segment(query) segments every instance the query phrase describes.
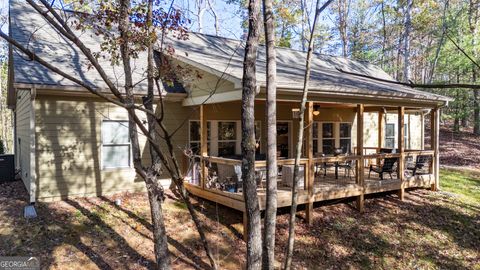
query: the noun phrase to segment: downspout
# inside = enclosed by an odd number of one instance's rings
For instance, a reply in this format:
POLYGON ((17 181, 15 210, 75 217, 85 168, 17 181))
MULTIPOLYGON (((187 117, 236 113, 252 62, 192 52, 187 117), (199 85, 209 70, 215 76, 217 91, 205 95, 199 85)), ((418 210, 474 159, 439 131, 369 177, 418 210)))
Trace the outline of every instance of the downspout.
POLYGON ((35 85, 31 88, 30 105, 30 132, 31 130, 30 137, 30 177, 30 204, 34 204, 36 200, 36 187, 37 189, 36 180, 36 123, 35 107, 36 91, 36 87, 35 85))

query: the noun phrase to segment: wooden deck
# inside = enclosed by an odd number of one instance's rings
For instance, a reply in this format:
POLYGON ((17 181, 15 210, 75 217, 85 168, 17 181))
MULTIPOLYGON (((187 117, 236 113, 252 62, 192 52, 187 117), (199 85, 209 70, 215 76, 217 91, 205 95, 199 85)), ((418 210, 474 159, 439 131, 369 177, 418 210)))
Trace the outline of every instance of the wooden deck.
MULTIPOLYGON (((434 174, 427 174, 408 178, 403 180, 403 182, 399 179, 391 179, 379 180, 377 176, 369 178, 365 175, 364 187, 356 183, 354 177, 353 179, 342 177, 336 179, 333 177, 316 177, 314 182, 313 191, 314 202, 353 197, 368 194, 380 193, 384 192, 400 190, 404 188, 424 187, 429 188, 435 183, 434 174)), ((199 186, 188 183, 185 183, 187 190, 194 195, 223 205, 243 212, 245 211, 244 199, 242 192, 230 192, 207 188, 203 189, 199 186)), ((279 186, 277 193, 277 199, 278 207, 287 207, 291 206, 291 190, 289 187, 279 186)), ((298 193, 298 204, 305 204, 309 202, 308 193, 306 189, 301 188, 298 193)), ((265 209, 266 192, 265 188, 258 188, 259 205, 261 210, 265 209)))

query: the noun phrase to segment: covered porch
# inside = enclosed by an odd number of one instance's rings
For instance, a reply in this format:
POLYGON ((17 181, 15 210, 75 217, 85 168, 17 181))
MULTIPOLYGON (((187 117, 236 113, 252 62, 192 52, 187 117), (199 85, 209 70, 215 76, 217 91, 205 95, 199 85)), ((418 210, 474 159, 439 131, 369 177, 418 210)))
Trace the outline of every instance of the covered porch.
MULTIPOLYGON (((305 141, 300 166, 301 177, 298 187, 298 204, 305 204, 307 222, 312 222, 313 202, 345 198, 356 197, 356 205, 359 211, 363 211, 365 195, 389 191, 397 191, 402 200, 405 189, 415 187, 427 187, 435 190, 438 184, 438 139, 439 109, 435 107, 429 107, 371 103, 348 103, 308 101, 305 116, 305 141), (424 127, 427 116, 432 123, 430 144, 425 144, 424 127)), ((240 102, 233 101, 220 103, 199 105, 199 115, 190 121, 189 139, 190 147, 195 154, 190 163, 190 172, 186 186, 191 193, 197 196, 243 212, 245 217, 245 205, 242 193, 240 143, 240 102)), ((290 101, 278 101, 277 128, 278 208, 291 206, 291 188, 293 180, 294 145, 297 140, 299 103, 290 101)), ((260 209, 265 210, 266 192, 266 164, 265 155, 266 149, 265 100, 257 100, 255 107, 257 150, 255 166, 260 209)))

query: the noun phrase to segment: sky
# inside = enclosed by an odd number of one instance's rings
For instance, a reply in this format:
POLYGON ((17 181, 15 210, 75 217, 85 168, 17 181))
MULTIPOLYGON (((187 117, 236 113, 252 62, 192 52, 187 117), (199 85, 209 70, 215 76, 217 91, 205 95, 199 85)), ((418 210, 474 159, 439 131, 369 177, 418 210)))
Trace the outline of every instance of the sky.
MULTIPOLYGON (((237 3, 228 5, 227 0, 210 0, 219 18, 219 35, 225 37, 236 39, 241 39, 246 35, 242 26, 242 14, 238 13, 239 8, 237 3)), ((198 32, 197 13, 197 2, 202 2, 206 3, 207 0, 163 0, 163 4, 167 9, 173 1, 174 7, 184 11, 186 16, 191 22, 187 27, 192 31, 198 32)), ((215 35, 214 21, 214 17, 208 8, 203 17, 203 23, 204 27, 202 33, 215 35)), ((6 18, 8 14, 8 6, 9 0, 0 0, 0 18, 6 18)), ((319 22, 325 25, 332 26, 333 22, 327 15, 322 15, 319 22)), ((2 24, 1 27, 3 32, 8 32, 8 24, 2 24)), ((66 0, 52 0, 57 5, 66 0)), ((310 1, 313 3, 316 1, 310 1)))
MULTIPOLYGON (((238 39, 242 38, 243 30, 241 26, 242 22, 241 14, 237 14, 238 6, 233 4, 229 4, 224 0, 211 0, 219 19, 219 35, 225 37, 238 39)), ((186 15, 191 21, 189 29, 198 33, 198 26, 196 12, 197 8, 195 0, 175 0, 174 5, 179 9, 187 11, 186 15)), ((202 33, 215 35, 214 18, 211 12, 207 10, 205 13, 203 22, 204 28, 202 33)))

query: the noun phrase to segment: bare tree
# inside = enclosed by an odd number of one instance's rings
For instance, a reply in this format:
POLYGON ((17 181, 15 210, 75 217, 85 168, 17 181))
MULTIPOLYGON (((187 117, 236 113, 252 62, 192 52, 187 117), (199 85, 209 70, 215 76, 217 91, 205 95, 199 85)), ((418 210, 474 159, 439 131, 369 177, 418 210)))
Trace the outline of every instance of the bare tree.
POLYGON ((267 87, 266 112, 267 134, 267 182, 266 205, 264 223, 263 250, 263 269, 274 269, 274 258, 277 201, 277 176, 278 172, 277 161, 277 139, 276 116, 276 62, 275 39, 275 33, 273 7, 273 0, 263 0, 263 13, 266 42, 267 72, 267 79, 266 83, 267 87))
MULTIPOLYGON (((479 44, 477 43, 478 35, 478 26, 477 26, 480 16, 480 10, 479 12, 480 5, 480 1, 476 0, 469 0, 468 16, 469 28, 472 36, 471 43, 473 51, 473 57, 477 60, 480 53, 478 48, 479 44)), ((480 90, 474 90, 474 134, 480 135, 480 90)), ((475 65, 472 64, 471 73, 472 71, 472 82, 476 82, 478 74, 478 71, 475 65)))
MULTIPOLYGON (((142 29, 137 29, 132 26, 131 18, 132 12, 139 12, 132 7, 130 0, 122 0, 112 3, 114 8, 107 11, 118 26, 118 32, 119 38, 113 37, 118 43, 112 42, 113 46, 118 46, 120 53, 119 59, 123 66, 125 77, 124 88, 125 94, 121 94, 120 90, 107 75, 92 51, 84 44, 66 21, 64 17, 45 0, 40 0, 42 7, 33 0, 26 0, 63 38, 69 41, 81 51, 89 63, 98 73, 114 97, 105 94, 97 90, 97 88, 71 75, 55 66, 38 55, 33 51, 11 38, 6 34, 0 31, 0 36, 27 56, 31 61, 35 61, 52 71, 83 87, 91 93, 107 101, 126 109, 129 119, 129 136, 132 144, 133 162, 136 173, 145 181, 151 206, 156 262, 156 269, 170 269, 167 240, 161 205, 164 199, 164 191, 157 179, 161 172, 160 167, 164 168, 172 178, 180 192, 181 199, 185 202, 196 226, 212 267, 216 268, 212 253, 209 247, 201 224, 189 199, 188 194, 183 184, 183 176, 174 153, 170 134, 163 124, 163 101, 156 107, 161 111, 159 116, 153 109, 153 91, 156 84, 160 99, 162 95, 158 81, 159 77, 154 78, 153 45, 157 40, 152 16, 153 0, 149 0, 146 21, 136 23, 134 26, 142 29), (148 65, 147 70, 148 92, 144 102, 144 107, 140 106, 135 103, 133 91, 134 85, 132 74, 131 58, 139 52, 131 46, 136 40, 141 40, 145 47, 136 46, 148 51, 148 65), (151 151, 152 161, 150 165, 144 164, 141 158, 141 151, 138 138, 139 133, 146 137, 151 151), (138 112, 147 114, 148 126, 147 128, 138 116, 138 112), (160 146, 162 141, 168 146, 166 151, 160 146)), ((93 16, 95 21, 105 19, 112 20, 104 13, 93 16)), ((161 29, 163 38, 166 31, 174 30, 163 22, 161 29)), ((185 31, 178 27, 179 32, 185 31)), ((166 18, 171 19, 167 13, 166 18)))
POLYGON ((405 22, 404 29, 405 27, 404 42, 404 63, 403 80, 407 83, 410 79, 410 34, 412 26, 411 19, 412 0, 406 0, 405 22))
POLYGON ((349 9, 350 0, 338 0, 337 6, 338 18, 338 26, 337 26, 340 34, 340 38, 342 43, 342 56, 347 58, 348 54, 348 40, 347 25, 349 9))
POLYGON ((311 68, 311 62, 314 50, 314 37, 317 21, 320 14, 334 0, 328 0, 324 5, 320 6, 320 0, 317 0, 316 10, 311 31, 310 32, 310 36, 307 54, 302 97, 299 116, 299 124, 298 135, 296 145, 295 158, 292 189, 292 203, 289 222, 289 230, 287 246, 284 267, 286 270, 291 269, 295 236, 295 229, 297 206, 297 200, 298 194, 297 189, 299 178, 299 170, 301 154, 302 154, 304 127, 304 117, 308 93, 311 68))
POLYGON ((255 175, 255 149, 256 143, 254 129, 254 104, 257 86, 256 75, 256 61, 259 38, 259 0, 249 0, 248 9, 248 29, 243 66, 242 95, 242 106, 241 110, 242 114, 242 139, 241 143, 242 153, 242 176, 244 196, 247 219, 247 269, 260 269, 262 257, 261 252, 262 252, 261 223, 260 211, 257 193, 255 175))

